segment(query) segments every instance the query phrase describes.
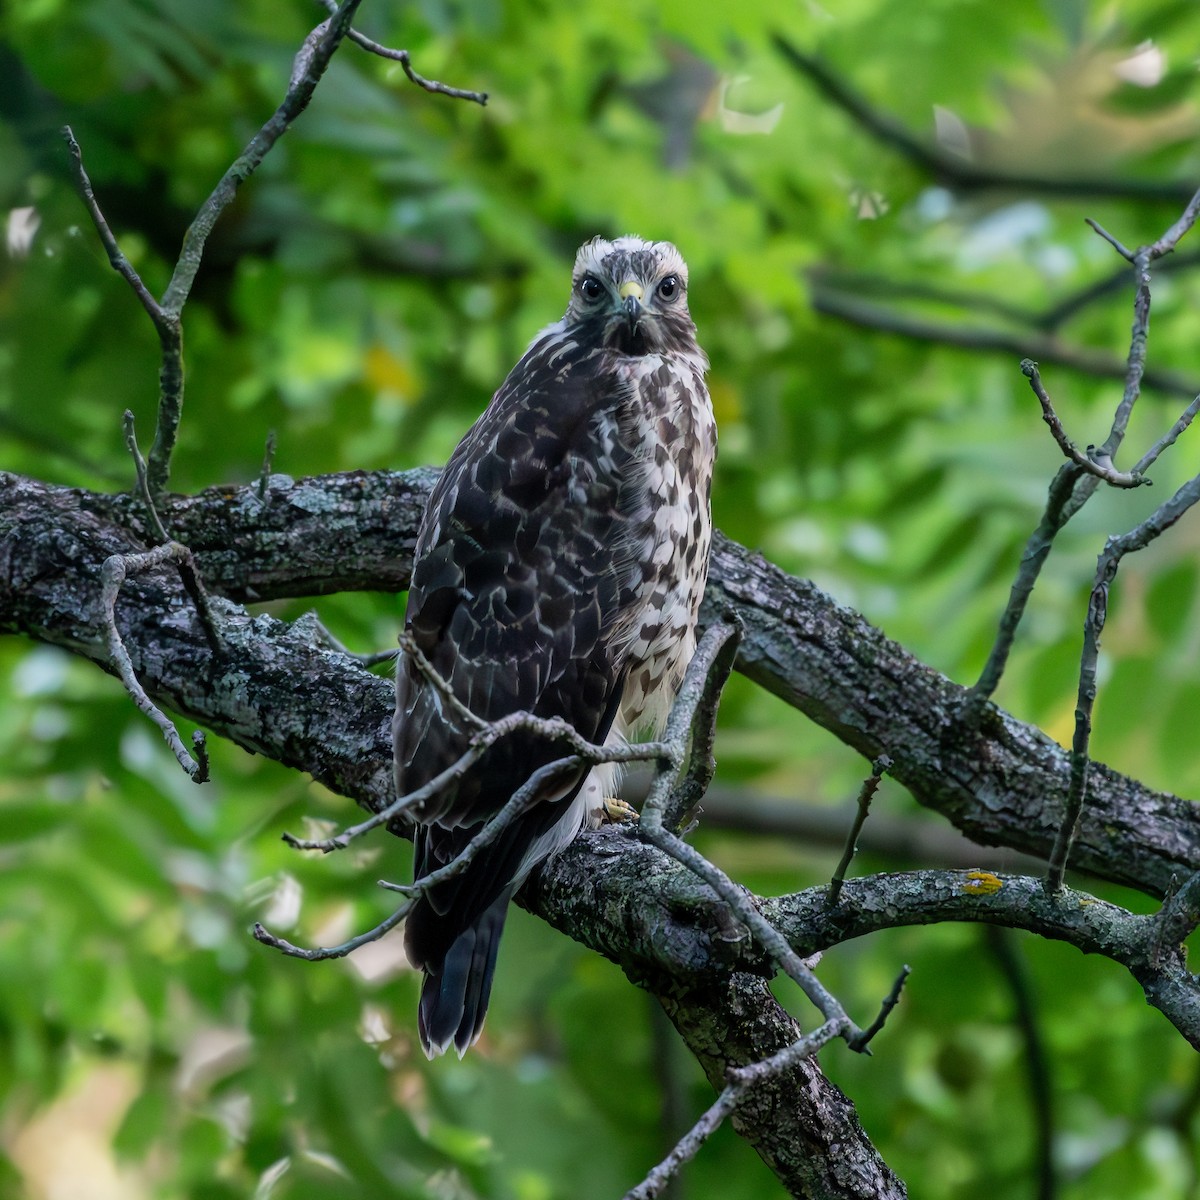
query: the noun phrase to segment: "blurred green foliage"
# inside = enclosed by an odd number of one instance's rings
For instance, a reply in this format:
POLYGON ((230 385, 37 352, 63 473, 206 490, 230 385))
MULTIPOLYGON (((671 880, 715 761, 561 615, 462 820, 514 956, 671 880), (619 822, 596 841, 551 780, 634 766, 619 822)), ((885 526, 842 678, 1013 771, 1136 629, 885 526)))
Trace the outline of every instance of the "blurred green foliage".
MULTIPOLYGON (((1058 458, 1012 355, 953 348, 859 329, 814 311, 812 290, 827 285, 939 324, 1013 330, 1116 269, 1115 255, 1081 220, 1091 215, 1129 245, 1156 238, 1183 205, 996 189, 956 194, 875 141, 787 66, 770 42, 775 32, 825 57, 835 71, 919 136, 970 147, 976 163, 1029 175, 1194 182, 1200 175, 1196 86, 1200 12, 1193 3, 1071 0, 704 4, 631 0, 563 6, 536 0, 365 0, 359 25, 385 44, 409 47, 418 71, 490 93, 487 110, 416 90, 395 66, 343 46, 314 101, 218 224, 185 319, 189 391, 172 483, 179 491, 256 476, 269 430, 278 430, 277 469, 293 475, 441 462, 537 329, 562 314, 574 247, 596 233, 670 237, 684 251, 722 435, 715 513, 724 530, 851 604, 942 672, 972 681, 1058 458)), ((279 833, 351 818, 350 803, 229 745, 213 746, 214 784, 195 789, 114 682, 64 654, 9 639, 0 654, 0 1193, 21 1197, 475 1197, 598 1200, 630 1187, 666 1148, 664 1085, 695 1115, 711 1096, 698 1071, 621 973, 518 913, 511 917, 486 1039, 464 1062, 424 1063, 413 1038, 416 985, 391 943, 350 963, 304 964, 270 954, 247 936, 254 919, 305 942, 337 940, 389 911, 376 879, 406 875, 406 847, 390 839, 319 862, 287 851, 279 833)), ((0 468, 106 490, 130 485, 119 414, 131 407, 145 445, 153 429, 158 348, 148 320, 108 263, 70 183, 59 126, 73 125, 103 208, 137 270, 161 291, 192 213, 284 92, 294 51, 319 15, 300 0, 11 0, 0 15, 0 212, 32 207, 39 223, 28 252, 0 258, 0 468)), ((872 1014, 902 960, 915 968, 904 1002, 868 1061, 833 1047, 822 1057, 885 1155, 923 1198, 1034 1195, 1026 1055, 1010 985, 980 929, 898 930, 828 954, 822 975, 856 1014, 872 1014)), ((1114 965, 1019 938, 1053 1072, 1062 1197, 1160 1200, 1197 1194, 1200 1091, 1195 1056, 1114 965)), ((1096 755, 1157 787, 1197 791, 1197 524, 1192 518, 1121 570, 1105 644, 1096 755)), ((1036 593, 999 701, 1061 740, 1069 736, 1081 618, 1095 554, 1195 469, 1188 438, 1156 468, 1154 489, 1101 495, 1066 532, 1036 593)), ((722 781, 828 805, 853 794, 864 764, 794 712, 736 678, 726 694, 720 748, 722 781)), ((704 833, 701 846, 756 890, 786 892, 826 878, 831 851, 704 833)), ((1193 327, 1200 281, 1182 270, 1155 276, 1151 361, 1200 382, 1193 327)), ((688 1198, 778 1195, 756 1157, 726 1128, 686 1174, 688 1198)), ((1121 383, 1042 364, 1047 386, 1078 443, 1102 441, 1121 383)), ((402 606, 396 597, 342 596, 320 602, 322 617, 355 650, 392 645, 402 606)), ((1054 330, 1064 345, 1125 355, 1132 293, 1126 285, 1085 306, 1054 330)), ((1149 391, 1134 419, 1131 459, 1168 426, 1183 400, 1149 391)), ((887 783, 877 803, 906 812, 913 802, 887 783)))

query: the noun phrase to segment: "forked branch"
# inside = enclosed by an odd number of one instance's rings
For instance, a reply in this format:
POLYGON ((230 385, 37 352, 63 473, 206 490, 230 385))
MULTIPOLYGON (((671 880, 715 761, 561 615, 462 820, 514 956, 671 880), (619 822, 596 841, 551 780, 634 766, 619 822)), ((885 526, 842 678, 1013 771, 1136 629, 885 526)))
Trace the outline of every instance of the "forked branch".
POLYGON ((1123 389, 1105 442, 1084 454, 1068 438, 1041 384, 1036 365, 1027 359, 1020 364, 1041 404, 1044 417, 1068 459, 1051 483, 1043 516, 1027 542, 988 659, 963 708, 962 719, 969 728, 977 725, 1005 670, 1023 614, 1057 534, 1088 501, 1102 481, 1118 487, 1135 487, 1143 482, 1145 473, 1188 427, 1200 408, 1200 396, 1195 397, 1164 436, 1153 444, 1127 474, 1114 470, 1112 463, 1126 435, 1131 414, 1140 394, 1145 373, 1151 302, 1149 264, 1171 252, 1200 216, 1200 191, 1195 192, 1178 220, 1155 242, 1132 252, 1092 220, 1088 223, 1135 267, 1134 313, 1123 389))

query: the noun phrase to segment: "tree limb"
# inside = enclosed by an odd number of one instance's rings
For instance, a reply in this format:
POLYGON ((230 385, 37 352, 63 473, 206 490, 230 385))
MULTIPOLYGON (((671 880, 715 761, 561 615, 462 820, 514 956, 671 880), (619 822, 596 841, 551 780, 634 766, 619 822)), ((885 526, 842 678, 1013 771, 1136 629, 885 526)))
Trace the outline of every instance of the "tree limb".
MULTIPOLYGON (((989 705, 974 730, 956 720, 968 691, 925 665, 853 612, 720 535, 715 538, 704 616, 709 621, 733 607, 747 626, 736 667, 871 760, 886 752, 895 762, 891 775, 975 841, 1047 858, 1060 822, 1069 773, 1069 754, 1040 731, 989 705)), ((122 592, 123 636, 150 695, 240 743, 304 770, 373 809, 390 796, 390 685, 319 643, 313 634, 224 606, 217 614, 236 664, 222 674, 233 691, 214 696, 206 684, 213 665, 200 625, 176 580, 147 575, 122 592), (305 719, 311 711, 322 714, 318 729, 305 719), (298 695, 312 698, 297 712, 298 695)), ((212 593, 236 600, 268 600, 350 590, 403 591, 424 496, 437 474, 425 471, 352 473, 297 481, 274 475, 261 502, 255 484, 163 500, 171 527, 190 547, 212 593)), ((105 663, 107 657, 93 607, 101 562, 111 554, 143 550, 144 520, 136 499, 61 488, 11 475, 0 475, 0 631, 22 632, 105 663)), ((1161 896, 1175 874, 1186 878, 1200 867, 1200 816, 1195 805, 1093 762, 1073 864, 1095 875, 1161 896)))
POLYGON ((778 33, 771 38, 777 51, 792 68, 809 80, 826 99, 844 111, 870 136, 940 182, 963 191, 994 190, 1057 196, 1109 197, 1142 200, 1187 201, 1194 191, 1187 183, 1164 180, 1106 177, 1057 177, 1005 172, 974 164, 967 159, 941 147, 925 143, 891 115, 878 110, 819 57, 805 53, 778 33))
MULTIPOLYGON (((957 324, 920 317, 815 283, 811 289, 811 302, 815 311, 873 331, 892 334, 913 340, 988 352, 1062 366, 1096 378, 1125 380, 1127 372, 1126 361, 1108 352, 1068 343, 1053 335, 1031 329, 1017 330, 977 325, 957 324)), ((1141 378, 1146 388, 1191 398, 1198 393, 1197 381, 1167 369, 1147 368, 1141 378)))
MULTIPOLYGON (((1061 820, 1057 803, 1068 770, 1065 752, 1033 729, 993 709, 976 732, 962 734, 952 717, 965 691, 921 664, 853 613, 724 538, 717 538, 707 605, 711 620, 732 605, 747 625, 738 666, 868 755, 891 750, 894 776, 982 840, 1046 849, 1061 820)), ((310 625, 249 616, 226 598, 212 600, 224 643, 219 663, 174 570, 164 567, 127 582, 115 615, 141 683, 158 701, 377 810, 391 799, 391 684, 317 642, 310 625)), ((769 994, 772 958, 753 938, 731 937, 728 909, 686 869, 614 828, 580 838, 524 889, 521 902, 560 929, 619 963, 630 977, 656 994, 719 1089, 727 1068, 761 1060, 797 1040, 798 1030, 769 994)), ((260 502, 257 484, 166 501, 172 527, 188 538, 212 591, 267 598, 352 587, 403 589, 413 533, 432 472, 345 475, 296 482, 274 475, 260 502)), ((1142 984, 1149 999, 1195 1041, 1195 986, 1174 943, 1195 918, 1194 882, 1179 891, 1163 918, 1139 917, 1064 890, 1052 900, 1037 881, 977 872, 994 890, 953 871, 847 880, 838 905, 830 907, 825 887, 762 905, 800 955, 887 925, 967 918, 1031 929, 1121 961, 1142 984)), ((110 669, 98 604, 100 566, 109 556, 143 551, 144 510, 135 497, 99 495, 0 474, 0 628, 64 647, 110 669)), ((781 1178, 797 1195, 859 1197, 904 1195, 858 1125, 852 1105, 805 1060, 746 1096, 734 1119, 781 1178)), ((1095 794, 1085 813, 1076 855, 1097 873, 1157 892, 1200 857, 1200 828, 1191 806, 1097 766, 1095 794)))

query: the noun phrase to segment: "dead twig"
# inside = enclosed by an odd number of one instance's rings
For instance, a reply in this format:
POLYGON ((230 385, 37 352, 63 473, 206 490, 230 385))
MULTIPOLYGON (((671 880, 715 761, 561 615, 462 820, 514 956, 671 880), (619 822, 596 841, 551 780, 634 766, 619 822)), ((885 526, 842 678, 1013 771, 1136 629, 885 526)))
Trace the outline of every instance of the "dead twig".
POLYGON ((1133 488, 1150 485, 1152 481, 1142 475, 1133 472, 1127 473, 1118 471, 1112 466, 1110 458, 1094 446, 1089 446, 1086 453, 1079 450, 1068 435, 1042 383, 1037 363, 1025 358, 1020 366, 1041 406, 1043 418, 1064 455, 1083 471, 1117 488, 1133 488))
POLYGON ((868 816, 871 802, 884 774, 893 766, 892 760, 887 755, 881 755, 872 762, 870 775, 864 780, 858 797, 856 814, 846 841, 842 856, 832 876, 829 891, 829 902, 831 906, 837 904, 845 878, 845 874, 857 850, 857 841, 868 816))
POLYGON ((118 674, 138 708, 158 726, 180 765, 195 783, 208 782, 209 766, 203 734, 198 730, 193 736, 195 759, 185 748, 172 721, 152 702, 137 679, 131 660, 117 627, 115 613, 116 602, 122 586, 129 575, 151 570, 168 563, 179 565, 185 561, 194 574, 191 552, 178 542, 169 542, 142 553, 109 556, 101 568, 103 622, 111 664, 118 674))
MULTIPOLYGON (((1146 360, 1151 302, 1149 264, 1171 252, 1200 216, 1200 190, 1194 193, 1180 217, 1156 242, 1132 252, 1092 220, 1088 223, 1134 266, 1136 285, 1133 322, 1126 361, 1124 388, 1105 442, 1081 455, 1059 425, 1055 435, 1070 461, 1061 468, 1050 485, 1043 517, 1027 542, 990 654, 964 705, 961 719, 968 728, 976 726, 1006 667, 1024 611, 1057 534, 1089 500, 1102 480, 1124 487, 1136 486, 1146 471, 1191 423, 1200 407, 1200 396, 1195 396, 1165 436, 1159 439, 1124 476, 1110 466, 1126 435, 1129 420, 1146 377, 1146 360)), ((1021 363, 1043 407, 1043 415, 1054 431, 1053 409, 1036 379, 1037 366, 1028 360, 1021 363)))
MULTIPOLYGON (((485 107, 488 99, 488 93, 457 88, 422 76, 412 68, 409 50, 388 48, 352 28, 349 33, 349 39, 365 51, 399 64, 410 82, 429 92, 476 103, 485 107)), ((322 0, 327 10, 332 13, 337 10, 336 0, 322 0)))

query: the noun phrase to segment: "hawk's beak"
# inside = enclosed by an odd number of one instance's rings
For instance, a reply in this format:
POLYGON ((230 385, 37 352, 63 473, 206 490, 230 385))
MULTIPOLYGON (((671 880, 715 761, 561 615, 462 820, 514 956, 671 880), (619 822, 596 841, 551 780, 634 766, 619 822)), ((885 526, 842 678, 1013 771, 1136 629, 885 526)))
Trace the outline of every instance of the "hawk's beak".
POLYGON ((640 284, 634 280, 628 280, 621 285, 618 294, 624 302, 624 307, 631 331, 636 328, 641 312, 641 303, 644 293, 640 284))

